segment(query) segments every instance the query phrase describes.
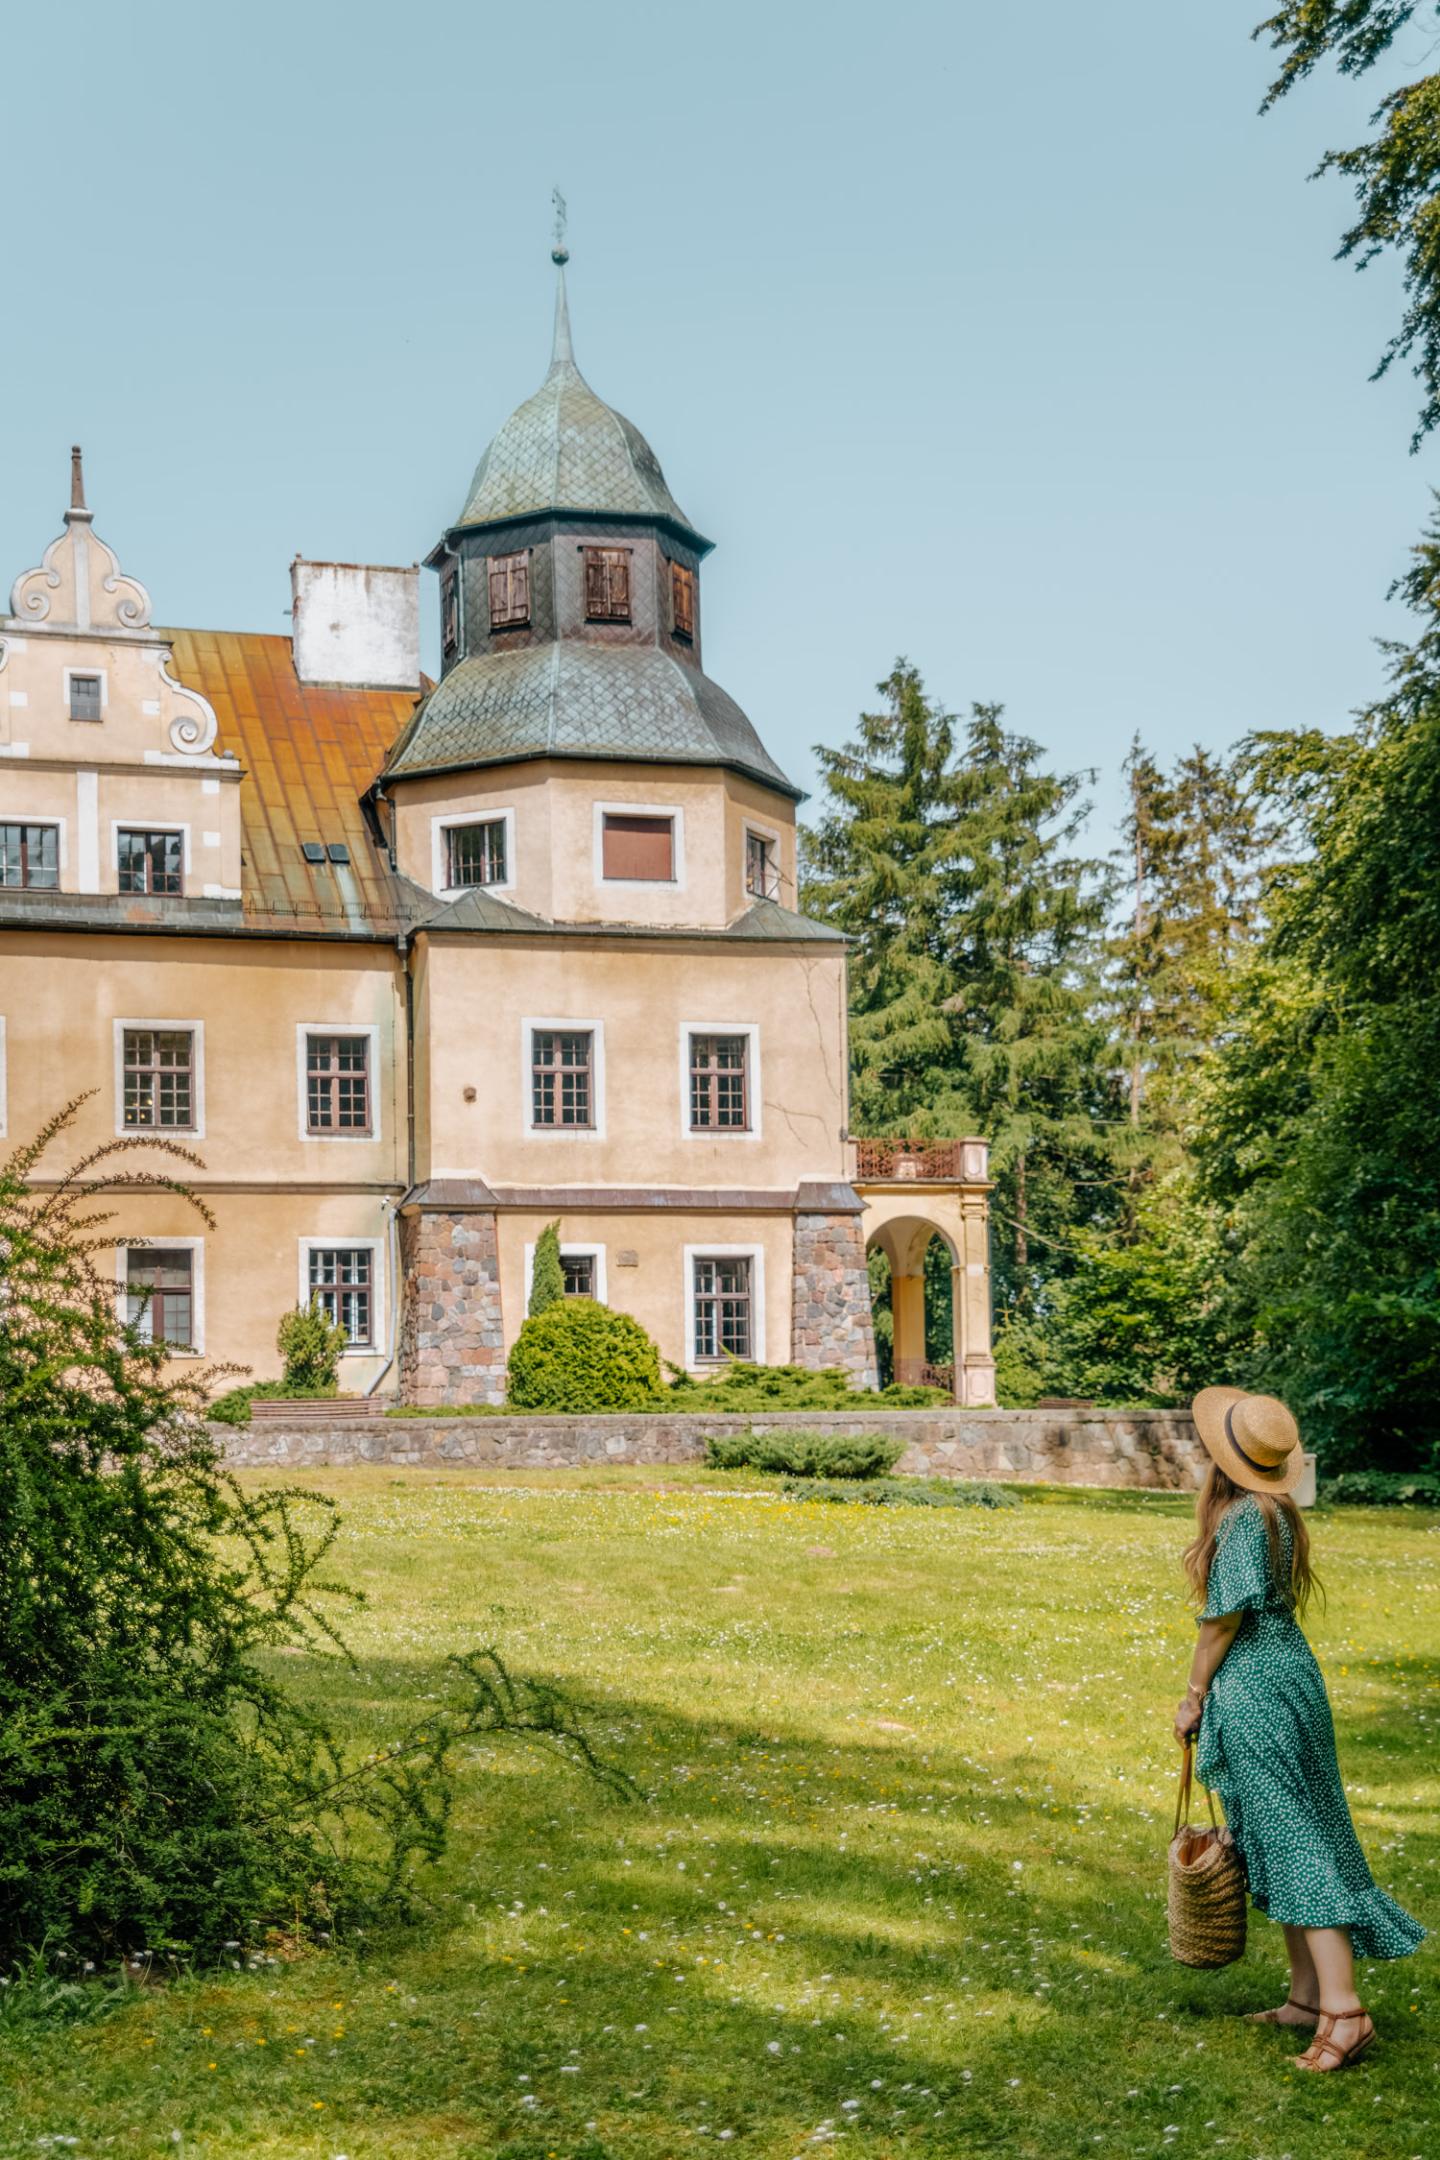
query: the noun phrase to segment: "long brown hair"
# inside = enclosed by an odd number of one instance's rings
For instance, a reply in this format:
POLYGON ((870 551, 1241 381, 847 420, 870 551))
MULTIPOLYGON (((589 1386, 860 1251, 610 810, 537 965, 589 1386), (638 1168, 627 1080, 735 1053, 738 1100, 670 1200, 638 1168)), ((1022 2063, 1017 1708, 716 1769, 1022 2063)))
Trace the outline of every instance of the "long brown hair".
MULTIPOLYGON (((1297 1616, 1303 1614, 1313 1593, 1324 1593, 1311 1567, 1309 1533, 1303 1517, 1290 1496, 1261 1491, 1250 1493, 1260 1508, 1267 1538, 1271 1579, 1297 1616), (1283 1513, 1291 1532, 1290 1564, 1286 1581, 1279 1521, 1283 1513)), ((1183 1555, 1184 1568, 1197 1603, 1205 1603, 1221 1518, 1232 1502, 1246 1496, 1249 1489, 1238 1486, 1212 1461, 1196 1500, 1197 1534, 1183 1555)))

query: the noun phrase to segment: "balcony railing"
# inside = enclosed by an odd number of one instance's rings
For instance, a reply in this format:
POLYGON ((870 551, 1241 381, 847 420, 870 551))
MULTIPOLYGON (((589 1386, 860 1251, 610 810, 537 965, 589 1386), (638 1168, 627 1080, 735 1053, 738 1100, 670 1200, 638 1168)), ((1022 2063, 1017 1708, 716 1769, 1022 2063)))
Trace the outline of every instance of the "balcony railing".
POLYGON ((938 1140, 886 1139, 857 1139, 855 1176, 860 1182, 879 1183, 921 1182, 965 1183, 985 1182, 988 1177, 988 1145, 980 1139, 938 1140))

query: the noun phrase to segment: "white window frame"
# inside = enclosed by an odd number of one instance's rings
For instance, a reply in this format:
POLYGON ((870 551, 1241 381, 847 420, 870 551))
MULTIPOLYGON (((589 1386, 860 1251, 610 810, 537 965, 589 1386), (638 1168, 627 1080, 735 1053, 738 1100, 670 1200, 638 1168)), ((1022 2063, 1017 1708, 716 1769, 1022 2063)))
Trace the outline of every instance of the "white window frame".
POLYGON ((522 1126, 527 1136, 572 1144, 606 1139, 606 1103, 604 1022, 597 1018, 574 1017, 526 1017, 521 1020, 521 1044, 522 1126), (593 1044, 592 1072, 593 1124, 583 1127, 536 1125, 533 1116, 533 1033, 539 1031, 590 1032, 593 1044))
POLYGON ((167 1355, 177 1359, 202 1358, 205 1354, 205 1240, 203 1236, 158 1234, 154 1236, 117 1241, 116 1256, 117 1310, 122 1322, 126 1320, 128 1308, 128 1255, 132 1250, 161 1249, 189 1249, 192 1254, 192 1344, 187 1348, 167 1347, 167 1355))
POLYGON ((701 1259, 743 1257, 752 1263, 752 1342, 749 1363, 769 1364, 768 1321, 765 1292, 764 1248, 761 1244, 708 1242, 683 1247, 686 1363, 688 1371, 711 1372, 724 1367, 725 1359, 699 1358, 696 1342, 696 1262, 701 1259))
POLYGON ((167 818, 150 819, 142 815, 110 819, 111 834, 109 868, 115 882, 114 889, 119 894, 118 834, 121 830, 160 834, 179 834, 182 840, 182 878, 183 890, 181 895, 121 895, 130 898, 138 897, 173 898, 190 897, 193 872, 191 830, 189 823, 167 818))
POLYGON ((114 1115, 116 1136, 120 1138, 193 1140, 205 1138, 205 1066, 204 1021, 186 1018, 129 1018, 114 1019, 114 1115), (131 1029, 191 1032, 193 1040, 193 1095, 195 1122, 189 1127, 129 1127, 124 1122, 124 1032, 131 1029))
MULTIPOLYGON (((17 824, 33 826, 54 826, 58 832, 57 848, 61 887, 39 889, 59 891, 63 889, 64 876, 68 868, 68 820, 64 815, 36 814, 0 807, 0 824, 17 824)), ((2 889, 9 891, 37 888, 6 887, 2 889)))
POLYGON ((596 887, 613 889, 638 887, 648 890, 684 891, 686 887, 686 861, 683 806, 634 801, 596 801, 593 807, 593 871, 596 887), (610 879, 605 877, 603 865, 604 820, 608 814, 669 819, 672 826, 672 876, 668 879, 610 879))
POLYGON ((67 722, 82 725, 93 725, 97 722, 76 721, 72 711, 71 681, 74 676, 89 677, 98 677, 100 685, 100 719, 102 723, 108 711, 108 670, 100 666, 77 665, 63 667, 63 700, 67 722))
POLYGON ((379 1047, 380 1031, 378 1025, 343 1021, 296 1023, 297 1118, 299 1138, 307 1144, 377 1144, 381 1138, 381 1106, 379 1080, 379 1047), (365 1036, 368 1040, 367 1067, 372 1125, 367 1132, 315 1132, 308 1128, 308 1037, 315 1034, 365 1036))
MULTIPOLYGON (((607 1248, 605 1244, 590 1240, 573 1242, 561 1241, 559 1247, 560 1256, 573 1258, 588 1257, 593 1258, 595 1287, 594 1301, 600 1304, 608 1304, 607 1248)), ((524 1247, 524 1306, 527 1314, 533 1285, 534 1261, 536 1247, 534 1242, 527 1242, 524 1247)))
POLYGON ((760 1028, 758 1024, 723 1020, 688 1020, 680 1022, 678 1046, 679 1052, 681 1133, 684 1138, 725 1143, 757 1141, 762 1137, 762 1100, 761 1095, 760 1028), (697 1034, 744 1036, 747 1040, 747 1089, 752 1123, 746 1129, 696 1128, 692 1123, 690 1084, 690 1038, 697 1034))
POLYGON ((459 898, 472 891, 506 894, 514 892, 516 881, 515 838, 515 812, 513 807, 504 806, 457 814, 449 813, 433 816, 431 820, 432 890, 444 898, 459 898), (507 875, 504 883, 482 886, 460 885, 452 886, 447 883, 449 833, 459 828, 497 822, 504 823, 507 875))
POLYGON ((746 880, 746 859, 748 838, 752 833, 773 844, 777 889, 774 899, 778 905, 783 889, 783 856, 782 835, 779 829, 770 827, 747 815, 743 821, 741 856, 741 890, 747 901, 760 897, 750 893, 746 880))
POLYGON ((322 1236, 304 1236, 298 1239, 297 1304, 308 1311, 311 1298, 309 1268, 311 1251, 357 1250, 368 1249, 372 1255, 372 1342, 367 1345, 346 1345, 341 1354, 342 1358, 366 1359, 384 1355, 384 1346, 388 1340, 386 1312, 387 1306, 384 1238, 334 1233, 322 1236))

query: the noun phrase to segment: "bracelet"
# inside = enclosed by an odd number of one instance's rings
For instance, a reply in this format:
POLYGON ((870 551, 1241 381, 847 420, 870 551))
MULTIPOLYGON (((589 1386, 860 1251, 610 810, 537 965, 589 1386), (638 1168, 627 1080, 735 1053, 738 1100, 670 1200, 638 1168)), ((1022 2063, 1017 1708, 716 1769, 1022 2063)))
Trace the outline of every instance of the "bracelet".
POLYGON ((1193 1682, 1187 1685, 1186 1696, 1192 1696, 1199 1704, 1204 1705, 1207 1691, 1198 1689, 1193 1682))

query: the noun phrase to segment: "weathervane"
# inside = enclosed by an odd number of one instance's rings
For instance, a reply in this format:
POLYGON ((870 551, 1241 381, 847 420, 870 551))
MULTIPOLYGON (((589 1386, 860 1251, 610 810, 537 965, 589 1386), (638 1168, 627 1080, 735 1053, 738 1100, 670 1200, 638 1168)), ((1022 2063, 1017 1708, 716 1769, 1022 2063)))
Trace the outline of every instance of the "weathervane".
POLYGON ((567 208, 565 199, 557 185, 552 191, 552 201, 555 213, 553 234, 552 259, 557 265, 563 266, 569 260, 569 252, 566 244, 567 208))

